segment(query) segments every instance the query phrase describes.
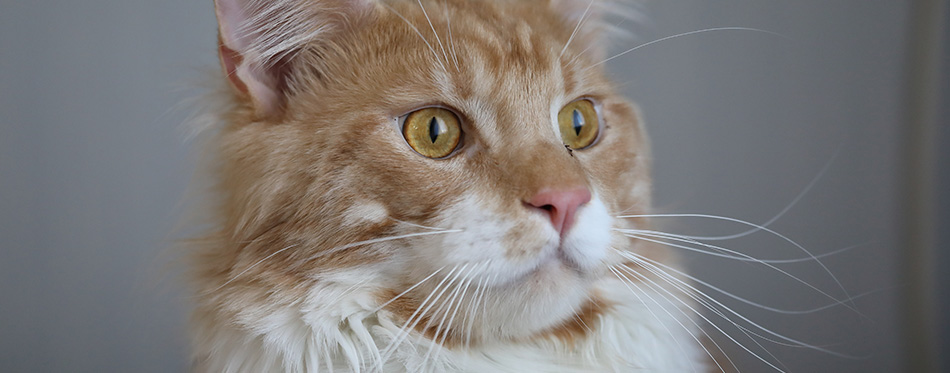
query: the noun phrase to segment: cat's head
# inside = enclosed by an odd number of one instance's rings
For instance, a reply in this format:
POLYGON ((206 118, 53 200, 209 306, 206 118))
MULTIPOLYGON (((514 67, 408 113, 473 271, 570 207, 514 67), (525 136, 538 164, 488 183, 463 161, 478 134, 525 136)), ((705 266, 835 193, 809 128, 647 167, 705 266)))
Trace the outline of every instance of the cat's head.
POLYGON ((236 294, 247 288, 266 288, 266 297, 304 296, 309 286, 334 273, 364 274, 383 310, 404 319, 420 314, 419 331, 477 340, 527 338, 572 332, 578 322, 611 306, 599 294, 597 282, 608 275, 608 266, 622 261, 614 249, 631 250, 632 241, 611 229, 632 224, 612 217, 620 212, 643 213, 649 206, 648 148, 634 108, 616 93, 601 69, 603 25, 594 14, 606 11, 602 3, 583 0, 521 1, 217 0, 222 65, 231 83, 235 107, 221 132, 223 211, 226 219, 221 233, 232 246, 214 259, 221 263, 206 276, 219 276, 220 293, 236 294), (449 327, 444 321, 449 314, 461 316, 449 327))

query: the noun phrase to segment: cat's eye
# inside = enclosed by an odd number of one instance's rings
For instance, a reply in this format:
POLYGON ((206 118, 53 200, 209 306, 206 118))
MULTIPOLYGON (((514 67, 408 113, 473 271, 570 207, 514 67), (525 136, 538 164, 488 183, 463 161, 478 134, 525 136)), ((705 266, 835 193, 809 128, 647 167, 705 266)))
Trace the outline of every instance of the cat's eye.
POLYGON ((586 148, 590 146, 597 140, 600 127, 599 118, 593 102, 587 99, 580 99, 572 102, 563 107, 558 114, 558 124, 560 133, 563 143, 572 149, 578 150, 586 148))
POLYGON ((418 153, 429 158, 443 158, 448 156, 459 146, 461 138, 460 120, 452 111, 439 107, 430 107, 415 111, 407 115, 403 124, 403 134, 409 145, 418 153))

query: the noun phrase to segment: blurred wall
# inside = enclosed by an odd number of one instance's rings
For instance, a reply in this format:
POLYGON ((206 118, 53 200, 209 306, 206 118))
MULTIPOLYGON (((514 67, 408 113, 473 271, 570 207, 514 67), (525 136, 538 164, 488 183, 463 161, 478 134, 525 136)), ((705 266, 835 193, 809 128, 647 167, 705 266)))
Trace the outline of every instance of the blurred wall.
MULTIPOLYGON (((911 22, 907 1, 874 2, 860 1, 677 0, 648 2, 646 23, 621 25, 637 34, 639 39, 619 41, 616 51, 673 34, 723 26, 752 27, 771 32, 723 30, 685 36, 646 47, 610 61, 609 69, 626 92, 640 105, 653 140, 657 211, 712 214, 763 223, 787 209, 770 227, 819 255, 858 244, 854 249, 814 261, 780 267, 835 298, 857 297, 844 305, 798 315, 777 314, 718 295, 717 299, 777 334, 859 358, 855 359, 748 338, 722 321, 723 329, 764 359, 798 372, 901 371, 902 366, 899 314, 901 245, 898 241, 901 205, 899 171, 907 31, 911 22)), ((0 13, 0 367, 1 372, 187 371, 186 296, 175 283, 176 271, 168 267, 174 227, 186 210, 181 205, 196 154, 180 127, 189 112, 178 104, 196 94, 188 88, 216 67, 214 16, 210 1, 95 0, 30 2, 5 0, 0 13)), ((831 304, 831 299, 774 269, 683 252, 696 275, 734 294, 774 308, 805 310, 831 304)), ((761 233, 719 244, 757 257, 776 259, 800 258, 807 254, 778 238, 761 233)), ((665 231, 720 236, 745 231, 747 227, 696 218, 661 219, 665 231)), ((712 335, 744 371, 766 371, 764 363, 719 335, 712 335)))
POLYGON ((950 157, 950 4, 944 0, 942 51, 939 57, 940 61, 939 80, 940 88, 938 106, 936 152, 938 169, 937 174, 937 182, 934 188, 937 192, 937 200, 936 209, 937 219, 935 224, 937 231, 935 250, 937 259, 935 265, 938 269, 935 278, 937 286, 937 297, 938 347, 937 351, 943 369, 950 369, 950 271, 943 270, 950 264, 950 192, 950 157))
MULTIPOLYGON (((897 241, 901 222, 900 170, 906 42, 909 2, 823 1, 675 1, 651 2, 651 24, 641 30, 645 40, 706 28, 744 26, 779 34, 751 31, 710 31, 652 45, 615 60, 612 68, 642 109, 654 143, 656 209, 661 212, 713 214, 763 224, 788 208, 770 227, 817 255, 856 245, 854 249, 815 261, 776 266, 789 275, 767 267, 683 251, 695 275, 727 291, 765 306, 791 311, 814 310, 840 299, 861 296, 845 305, 802 314, 784 314, 760 309, 704 288, 731 308, 775 333, 756 331, 771 339, 785 337, 853 357, 846 358, 808 348, 792 348, 744 335, 743 331, 711 314, 710 319, 761 358, 791 372, 843 372, 898 371, 902 368, 899 323, 901 244, 897 241), (794 279, 808 282, 824 294, 794 279), (809 190, 797 198, 820 175, 809 190)), ((710 242, 762 259, 789 259, 809 256, 804 251, 773 235, 762 232, 740 239, 710 242)), ((660 219, 665 231, 704 235, 726 235, 746 231, 748 227, 704 218, 660 219)), ((769 367, 716 332, 711 334, 744 371, 768 371, 769 367)))
POLYGON ((216 32, 211 1, 40 1, 2 1, 0 16, 0 303, 0 372, 170 372, 187 370, 184 297, 176 288, 165 263, 174 240, 170 233, 181 214, 180 201, 191 174, 190 149, 179 126, 187 114, 175 108, 183 99, 183 89, 199 77, 198 68, 214 67, 216 32))

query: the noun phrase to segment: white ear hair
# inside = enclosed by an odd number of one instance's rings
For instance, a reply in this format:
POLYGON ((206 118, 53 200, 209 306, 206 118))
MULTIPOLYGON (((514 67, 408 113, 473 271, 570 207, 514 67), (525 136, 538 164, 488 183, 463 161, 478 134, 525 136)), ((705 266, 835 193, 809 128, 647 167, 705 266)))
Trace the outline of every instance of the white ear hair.
POLYGON ((266 116, 278 111, 282 103, 280 64, 284 63, 305 45, 327 35, 348 20, 354 18, 370 9, 371 0, 215 0, 215 7, 219 25, 219 50, 222 66, 235 88, 250 96, 258 114, 266 116))

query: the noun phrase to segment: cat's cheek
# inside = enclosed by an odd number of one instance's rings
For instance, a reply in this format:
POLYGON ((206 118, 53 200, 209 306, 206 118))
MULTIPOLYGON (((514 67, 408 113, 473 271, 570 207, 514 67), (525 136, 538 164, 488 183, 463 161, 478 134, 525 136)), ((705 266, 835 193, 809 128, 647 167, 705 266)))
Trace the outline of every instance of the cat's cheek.
POLYGON ((433 226, 460 230, 457 232, 442 236, 427 237, 424 244, 417 246, 420 256, 437 263, 441 266, 445 265, 452 266, 456 265, 485 263, 490 268, 496 268, 504 263, 525 265, 530 263, 550 240, 538 224, 532 224, 521 219, 510 219, 506 215, 497 213, 493 205, 477 194, 473 193, 459 197, 455 202, 445 203, 445 207, 439 212, 437 220, 429 223, 433 226))
POLYGON ((599 197, 596 197, 580 210, 575 223, 562 243, 562 249, 566 258, 585 272, 593 271, 602 266, 609 249, 611 241, 611 230, 612 220, 604 204, 599 197))

